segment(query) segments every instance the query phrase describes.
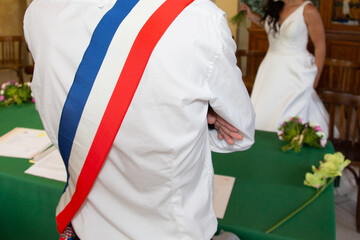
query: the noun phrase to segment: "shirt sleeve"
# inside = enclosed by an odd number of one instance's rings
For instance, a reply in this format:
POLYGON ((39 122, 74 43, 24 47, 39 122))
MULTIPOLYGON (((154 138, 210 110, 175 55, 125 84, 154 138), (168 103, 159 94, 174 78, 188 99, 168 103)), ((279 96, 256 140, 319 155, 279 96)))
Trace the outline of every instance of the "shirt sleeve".
POLYGON ((236 46, 224 15, 218 19, 219 51, 217 56, 213 63, 213 64, 208 82, 208 86, 211 93, 210 105, 216 113, 222 117, 228 122, 237 128, 244 138, 240 141, 236 140, 234 145, 230 145, 224 140, 218 139, 216 130, 209 130, 211 150, 215 152, 224 152, 222 153, 245 150, 251 147, 254 142, 254 135, 255 113, 245 86, 242 80, 242 75, 241 71, 236 64, 237 60, 235 56, 236 46))

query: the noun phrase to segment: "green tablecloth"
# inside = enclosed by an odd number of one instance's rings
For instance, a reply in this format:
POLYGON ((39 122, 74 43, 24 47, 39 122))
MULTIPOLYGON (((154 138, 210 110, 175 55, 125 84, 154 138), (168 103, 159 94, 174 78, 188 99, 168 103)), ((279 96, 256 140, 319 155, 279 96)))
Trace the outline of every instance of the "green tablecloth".
MULTIPOLYGON (((289 152, 283 153, 280 149, 283 143, 278 140, 275 133, 257 131, 254 146, 248 151, 226 154, 213 153, 213 161, 216 174, 232 176, 236 177, 234 187, 224 219, 219 219, 219 228, 236 233, 243 240, 279 239, 330 240, 335 239, 335 221, 333 188, 329 187, 317 200, 271 234, 263 234, 265 230, 299 206, 313 195, 315 190, 303 185, 305 173, 311 171, 311 165, 317 165, 325 153, 334 151, 331 144, 321 150, 304 147, 300 153, 289 152)), ((47 240, 58 239, 55 222, 55 209, 65 183, 24 174, 24 170, 31 166, 27 159, 0 157, 0 238, 10 240, 46 239, 47 240)), ((25 104, 21 106, 0 107, 0 136, 16 127, 24 127, 42 129, 42 125, 33 104, 25 104)))
MULTIPOLYGON (((32 165, 27 159, 0 157, 0 239, 15 240, 26 240, 35 239, 50 240, 59 238, 56 228, 55 215, 55 209, 64 187, 65 183, 26 174, 23 172, 32 165)), ((16 127, 23 127, 39 129, 43 129, 39 116, 33 104, 28 103, 20 106, 0 107, 0 136, 16 127)))

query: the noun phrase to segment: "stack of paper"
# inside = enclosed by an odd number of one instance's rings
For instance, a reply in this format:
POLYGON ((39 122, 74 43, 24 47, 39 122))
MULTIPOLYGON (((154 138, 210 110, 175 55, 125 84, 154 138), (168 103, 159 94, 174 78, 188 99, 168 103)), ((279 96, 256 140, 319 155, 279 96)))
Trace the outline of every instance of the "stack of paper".
POLYGON ((1 137, 0 138, 0 156, 12 157, 17 158, 25 158, 30 159, 43 151, 47 148, 52 144, 45 131, 41 130, 25 128, 16 128, 1 137))
POLYGON ((25 171, 25 173, 61 181, 66 181, 67 176, 65 167, 60 154, 56 148, 54 147, 49 148, 52 144, 45 131, 41 130, 26 128, 15 128, 0 138, 0 156, 19 158, 31 159, 35 164, 25 171))

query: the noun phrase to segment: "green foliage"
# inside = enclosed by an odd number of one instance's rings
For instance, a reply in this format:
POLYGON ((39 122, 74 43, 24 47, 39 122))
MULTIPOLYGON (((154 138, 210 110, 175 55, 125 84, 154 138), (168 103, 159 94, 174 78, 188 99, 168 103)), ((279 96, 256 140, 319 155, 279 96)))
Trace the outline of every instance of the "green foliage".
POLYGON ((235 16, 232 17, 230 21, 232 21, 230 22, 236 25, 238 25, 245 20, 246 16, 244 15, 246 15, 244 11, 242 11, 238 12, 235 16))
POLYGON ((316 133, 314 129, 315 128, 307 128, 305 135, 304 133, 304 138, 303 142, 311 147, 318 148, 322 148, 322 147, 319 142, 319 137, 316 133))
POLYGON ((30 83, 20 84, 17 83, 13 81, 8 81, 10 82, 5 83, 1 86, 0 99, 2 105, 7 106, 14 104, 16 104, 20 105, 25 102, 29 102, 34 101, 31 90, 30 85, 30 83))

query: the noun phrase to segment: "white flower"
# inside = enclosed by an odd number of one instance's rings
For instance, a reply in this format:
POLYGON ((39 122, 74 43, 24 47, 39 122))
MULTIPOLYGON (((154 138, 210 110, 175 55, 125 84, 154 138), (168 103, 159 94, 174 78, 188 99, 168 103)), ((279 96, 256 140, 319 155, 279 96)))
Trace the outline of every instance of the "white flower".
POLYGON ((322 131, 318 131, 316 132, 315 132, 317 136, 321 138, 322 139, 326 138, 325 137, 325 133, 322 131))
POLYGON ((286 122, 291 121, 292 117, 288 116, 290 117, 286 117, 284 121, 286 122))
POLYGON ((312 128, 313 128, 318 125, 319 124, 317 124, 314 122, 309 122, 309 126, 312 128))
POLYGON ((3 88, 0 92, 1 95, 4 95, 5 94, 5 90, 3 88))

